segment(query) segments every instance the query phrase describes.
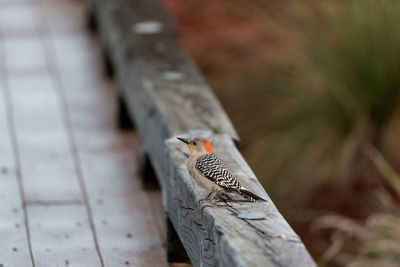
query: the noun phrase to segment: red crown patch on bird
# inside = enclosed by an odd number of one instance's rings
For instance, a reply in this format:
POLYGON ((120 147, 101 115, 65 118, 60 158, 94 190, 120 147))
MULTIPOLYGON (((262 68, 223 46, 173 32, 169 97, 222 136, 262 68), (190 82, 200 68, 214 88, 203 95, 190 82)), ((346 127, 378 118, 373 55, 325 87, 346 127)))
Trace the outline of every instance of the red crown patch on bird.
POLYGON ((208 141, 210 140, 205 139, 203 142, 205 148, 207 152, 213 152, 213 149, 210 142, 208 141))

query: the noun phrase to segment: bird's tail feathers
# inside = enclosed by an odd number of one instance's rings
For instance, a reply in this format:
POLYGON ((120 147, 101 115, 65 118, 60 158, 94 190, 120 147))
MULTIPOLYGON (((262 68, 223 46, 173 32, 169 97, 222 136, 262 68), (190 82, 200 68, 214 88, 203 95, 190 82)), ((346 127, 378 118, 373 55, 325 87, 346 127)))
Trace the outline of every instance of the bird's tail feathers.
POLYGON ((266 200, 252 192, 243 187, 241 188, 240 189, 240 193, 246 198, 252 201, 266 201, 266 200))

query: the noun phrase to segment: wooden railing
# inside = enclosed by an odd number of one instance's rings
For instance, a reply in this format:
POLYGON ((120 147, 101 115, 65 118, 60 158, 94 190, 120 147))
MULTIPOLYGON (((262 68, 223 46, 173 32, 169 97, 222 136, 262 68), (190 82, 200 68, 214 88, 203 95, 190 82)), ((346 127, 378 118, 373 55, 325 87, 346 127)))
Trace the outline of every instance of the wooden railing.
MULTIPOLYGON (((163 195, 163 204, 168 220, 168 253, 170 261, 183 260, 179 249, 183 246, 192 263, 197 266, 316 266, 301 241, 279 212, 235 146, 239 141, 238 135, 214 94, 197 70, 196 66, 179 44, 175 27, 159 0, 91 0, 88 7, 88 16, 92 26, 97 26, 105 48, 108 63, 113 68, 122 101, 138 132, 143 153, 151 164, 161 186, 163 195), (208 195, 204 190, 196 185, 187 172, 186 165, 188 151, 184 144, 177 140, 176 136, 186 137, 200 135, 210 138, 215 150, 242 184, 268 201, 259 203, 233 202, 199 206, 198 201, 208 195)), ((126 125, 126 114, 121 113, 122 125, 126 125)))

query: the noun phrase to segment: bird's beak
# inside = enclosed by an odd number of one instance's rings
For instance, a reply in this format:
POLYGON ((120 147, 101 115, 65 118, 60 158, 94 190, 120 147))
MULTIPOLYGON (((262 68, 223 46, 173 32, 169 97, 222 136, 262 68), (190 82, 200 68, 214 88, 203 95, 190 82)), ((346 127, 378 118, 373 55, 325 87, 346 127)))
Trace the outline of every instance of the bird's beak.
POLYGON ((177 139, 187 144, 189 144, 189 139, 188 139, 177 137, 177 139))

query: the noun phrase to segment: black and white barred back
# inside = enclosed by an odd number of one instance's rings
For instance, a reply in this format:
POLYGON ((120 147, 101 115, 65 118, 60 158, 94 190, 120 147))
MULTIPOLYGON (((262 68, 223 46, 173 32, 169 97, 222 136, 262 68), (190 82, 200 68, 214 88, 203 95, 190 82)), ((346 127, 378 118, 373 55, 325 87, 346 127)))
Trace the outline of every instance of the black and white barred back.
POLYGON ((221 160, 213 153, 208 153, 198 158, 195 165, 196 169, 207 178, 215 183, 224 189, 228 189, 240 192, 241 186, 235 177, 229 172, 227 168, 221 160))

